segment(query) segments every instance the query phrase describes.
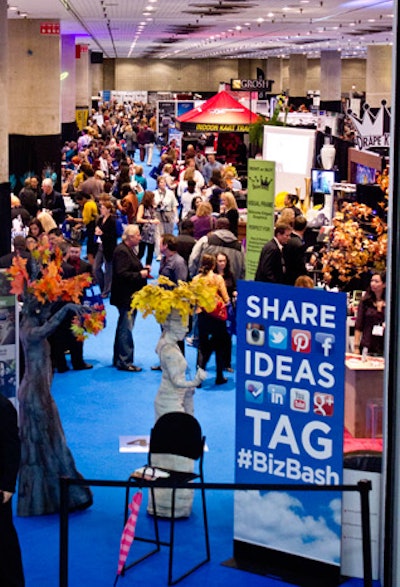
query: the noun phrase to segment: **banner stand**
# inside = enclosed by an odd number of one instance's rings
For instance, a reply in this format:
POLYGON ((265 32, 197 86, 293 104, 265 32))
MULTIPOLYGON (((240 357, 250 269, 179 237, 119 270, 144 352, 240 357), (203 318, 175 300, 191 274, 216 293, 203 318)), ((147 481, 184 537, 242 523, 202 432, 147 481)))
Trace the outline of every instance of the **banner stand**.
POLYGON ((338 587, 343 580, 340 575, 340 570, 337 566, 310 560, 303 557, 290 554, 236 540, 234 540, 234 557, 221 563, 224 566, 287 582, 300 587, 321 587, 322 583, 325 587, 338 587))

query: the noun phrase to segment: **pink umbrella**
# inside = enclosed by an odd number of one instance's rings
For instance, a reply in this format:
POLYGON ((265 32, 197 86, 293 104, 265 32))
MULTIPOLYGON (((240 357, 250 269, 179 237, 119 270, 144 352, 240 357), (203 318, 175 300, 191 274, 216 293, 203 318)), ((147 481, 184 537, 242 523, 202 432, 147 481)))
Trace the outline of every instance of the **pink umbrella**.
POLYGON ((134 538, 136 525, 139 511, 142 500, 142 491, 138 491, 133 497, 131 502, 129 505, 130 514, 126 523, 121 537, 117 576, 114 583, 114 587, 117 583, 118 579, 121 574, 134 538))

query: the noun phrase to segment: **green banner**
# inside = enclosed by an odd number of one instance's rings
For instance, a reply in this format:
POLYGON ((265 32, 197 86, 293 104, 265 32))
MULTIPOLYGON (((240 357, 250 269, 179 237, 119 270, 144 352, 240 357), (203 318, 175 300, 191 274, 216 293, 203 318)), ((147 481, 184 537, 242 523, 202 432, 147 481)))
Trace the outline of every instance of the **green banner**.
POLYGON ((255 275, 261 250, 265 243, 273 237, 274 221, 275 167, 275 162, 253 159, 249 159, 248 164, 248 188, 247 211, 246 246, 246 280, 253 280, 255 275))

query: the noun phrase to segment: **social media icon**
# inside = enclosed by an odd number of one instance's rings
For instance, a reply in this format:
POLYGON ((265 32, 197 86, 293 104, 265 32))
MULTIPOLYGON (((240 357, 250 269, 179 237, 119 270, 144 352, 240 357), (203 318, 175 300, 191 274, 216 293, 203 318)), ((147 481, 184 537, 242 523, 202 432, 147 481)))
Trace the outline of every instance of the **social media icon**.
POLYGON ((263 346, 265 341, 265 333, 264 326, 260 324, 248 323, 246 326, 246 343, 257 346, 263 346))
POLYGON ((268 401, 273 404, 278 405, 284 405, 286 402, 286 388, 283 386, 275 384, 269 384, 267 388, 268 401))
POLYGON ((311 353, 311 332, 306 330, 293 329, 291 336, 291 342, 292 350, 296 352, 307 353, 311 353))
POLYGON ((315 335, 315 339, 318 344, 317 347, 322 350, 324 356, 327 357, 331 355, 334 347, 335 341, 335 337, 332 333, 327 333, 317 332, 315 335))
POLYGON ((313 412, 317 415, 328 417, 333 416, 334 410, 334 396, 331 394, 320 392, 315 392, 313 398, 313 412))
POLYGON ((254 403, 262 403, 264 399, 264 385, 262 382, 250 380, 245 380, 245 397, 246 401, 254 403))
POLYGON ((296 388, 290 388, 290 408, 295 411, 306 413, 308 413, 310 409, 310 392, 307 390, 296 388))
POLYGON ((287 341, 288 333, 286 328, 277 326, 270 326, 268 329, 268 344, 270 348, 283 349, 287 349, 287 341))

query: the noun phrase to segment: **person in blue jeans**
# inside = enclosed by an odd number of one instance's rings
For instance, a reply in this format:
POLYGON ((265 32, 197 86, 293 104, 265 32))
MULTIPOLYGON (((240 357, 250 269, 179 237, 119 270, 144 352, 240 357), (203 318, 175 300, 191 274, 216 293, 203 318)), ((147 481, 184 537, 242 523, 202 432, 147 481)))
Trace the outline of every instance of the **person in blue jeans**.
POLYGON ((136 252, 141 239, 139 226, 130 224, 126 226, 122 238, 122 243, 117 246, 114 251, 110 303, 118 308, 119 315, 114 342, 113 365, 119 370, 139 373, 142 369, 134 364, 134 342, 132 333, 136 316, 136 310, 130 313, 131 296, 146 285, 150 268, 142 265, 136 252))

